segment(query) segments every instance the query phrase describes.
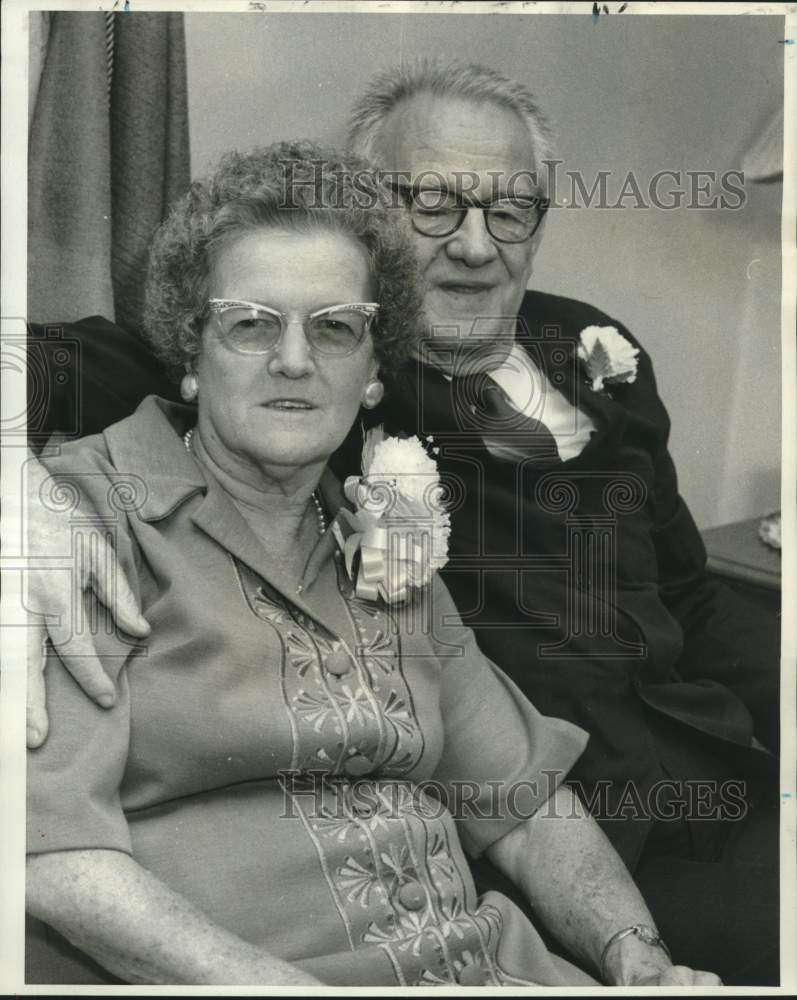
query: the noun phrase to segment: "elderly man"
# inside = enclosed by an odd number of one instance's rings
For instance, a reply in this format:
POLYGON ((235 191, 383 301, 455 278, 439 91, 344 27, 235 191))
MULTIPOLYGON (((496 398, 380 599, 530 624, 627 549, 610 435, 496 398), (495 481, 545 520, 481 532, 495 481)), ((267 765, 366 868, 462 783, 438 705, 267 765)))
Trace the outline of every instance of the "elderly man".
MULTIPOLYGON (((669 420, 656 391, 650 359, 623 325, 583 303, 526 290, 545 224, 547 132, 531 96, 521 85, 479 66, 423 64, 380 77, 354 108, 350 144, 384 170, 414 232, 429 328, 414 363, 388 382, 379 418, 387 427, 428 437, 452 496, 452 557, 444 576, 463 614, 486 653, 514 679, 542 711, 572 720, 591 732, 589 747, 570 776, 639 883, 663 936, 682 962, 714 970, 733 984, 777 983, 777 806, 775 779, 778 707, 778 653, 771 623, 705 575, 705 549, 679 492, 667 447, 669 420)), ((120 579, 107 575, 99 579, 107 594, 115 582, 119 623, 136 635, 146 631, 120 579)), ((75 656, 75 677, 103 704, 114 692, 89 659, 75 656)), ((46 734, 41 679, 32 675, 31 744, 46 734)), ((118 354, 113 365, 120 383, 148 382, 152 363, 139 355, 127 374, 118 354)), ((340 455, 340 472, 353 472, 357 441, 340 455)), ((484 864, 476 870, 485 887, 500 884, 499 874, 484 864)), ((97 427, 125 415, 125 406, 101 413, 97 427)), ((104 349, 117 351, 126 336, 117 330, 104 349)), ((41 607, 57 607, 60 598, 50 590, 41 607)))

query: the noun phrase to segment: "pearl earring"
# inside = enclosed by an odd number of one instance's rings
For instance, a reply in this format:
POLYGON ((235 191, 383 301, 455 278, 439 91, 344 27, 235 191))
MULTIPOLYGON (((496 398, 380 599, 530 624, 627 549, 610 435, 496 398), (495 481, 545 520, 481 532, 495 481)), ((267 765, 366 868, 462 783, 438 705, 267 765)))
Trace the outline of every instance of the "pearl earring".
POLYGON ((363 393, 362 404, 366 409, 373 409, 380 403, 384 395, 384 384, 378 379, 373 379, 366 387, 363 393))
POLYGON ((197 397, 199 385, 197 376, 193 373, 189 372, 182 379, 180 385, 180 393, 183 400, 187 402, 191 402, 197 397))

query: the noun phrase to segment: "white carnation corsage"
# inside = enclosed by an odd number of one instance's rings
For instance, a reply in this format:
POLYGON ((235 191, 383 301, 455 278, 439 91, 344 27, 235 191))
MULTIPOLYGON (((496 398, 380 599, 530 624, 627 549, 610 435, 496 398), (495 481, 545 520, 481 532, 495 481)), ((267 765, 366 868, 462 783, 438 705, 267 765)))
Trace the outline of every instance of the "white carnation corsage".
POLYGON ((585 365, 592 382, 592 389, 596 392, 600 392, 605 384, 632 383, 636 380, 639 349, 635 347, 612 326, 603 327, 589 326, 582 331, 579 338, 578 357, 585 365))
POLYGON ((382 599, 389 603, 401 603, 409 597, 410 588, 420 588, 429 583, 433 573, 447 563, 450 520, 444 505, 444 494, 436 464, 417 437, 387 437, 381 425, 367 432, 362 453, 362 477, 347 477, 343 491, 356 510, 341 509, 331 528, 344 555, 346 568, 358 597, 368 600, 382 599))

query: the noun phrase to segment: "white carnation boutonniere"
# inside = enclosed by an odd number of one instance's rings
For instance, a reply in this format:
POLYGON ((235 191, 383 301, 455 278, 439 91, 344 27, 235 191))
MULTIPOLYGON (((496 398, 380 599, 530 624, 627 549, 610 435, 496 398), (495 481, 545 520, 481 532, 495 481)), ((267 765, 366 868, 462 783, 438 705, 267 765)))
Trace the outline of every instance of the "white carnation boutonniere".
POLYGON ((347 477, 343 491, 356 510, 341 509, 332 527, 345 558, 345 565, 358 597, 368 600, 382 599, 389 603, 401 603, 410 596, 410 589, 428 585, 434 572, 447 563, 450 520, 444 504, 444 493, 436 464, 418 437, 401 438, 386 436, 381 425, 366 434, 362 456, 362 477, 347 477))
POLYGON ((598 393, 604 388, 604 384, 632 383, 636 380, 639 349, 635 347, 612 326, 601 327, 589 326, 582 331, 579 338, 578 357, 585 365, 592 382, 592 389, 598 393))

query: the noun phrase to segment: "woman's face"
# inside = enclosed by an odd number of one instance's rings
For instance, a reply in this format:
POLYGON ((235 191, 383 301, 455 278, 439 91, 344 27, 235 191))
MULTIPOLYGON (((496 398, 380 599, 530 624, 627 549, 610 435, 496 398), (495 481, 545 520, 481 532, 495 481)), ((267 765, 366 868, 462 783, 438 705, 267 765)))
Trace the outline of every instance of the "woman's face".
MULTIPOLYGON (((290 322, 279 343, 263 355, 239 354, 222 342, 212 317, 203 330, 201 352, 196 367, 199 384, 199 427, 203 443, 216 460, 249 479, 267 469, 290 476, 291 470, 327 460, 342 442, 353 423, 361 403, 364 388, 378 373, 370 333, 352 351, 344 356, 313 353, 300 322, 290 322)), ((366 251, 353 237, 321 229, 305 233, 279 229, 264 229, 245 233, 220 251, 211 274, 210 298, 250 301, 301 317, 330 305, 374 301, 366 251)))

